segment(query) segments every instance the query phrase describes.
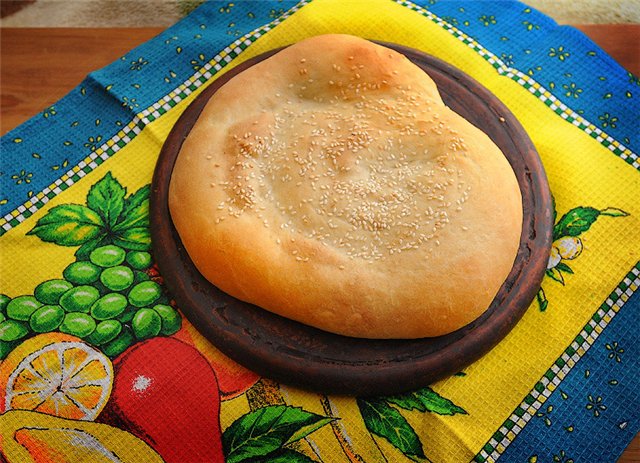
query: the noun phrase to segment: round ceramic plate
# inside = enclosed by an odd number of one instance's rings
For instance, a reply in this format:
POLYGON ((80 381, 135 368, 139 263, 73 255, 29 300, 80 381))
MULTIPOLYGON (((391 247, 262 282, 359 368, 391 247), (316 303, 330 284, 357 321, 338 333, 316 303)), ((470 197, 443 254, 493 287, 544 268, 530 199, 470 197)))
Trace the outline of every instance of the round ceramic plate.
POLYGON ((523 228, 518 255, 510 274, 488 309, 479 319, 449 335, 411 340, 376 340, 352 338, 329 333, 289 320, 227 295, 208 282, 196 269, 185 250, 173 225, 168 208, 168 191, 172 170, 182 144, 209 98, 229 79, 277 51, 272 51, 249 60, 228 72, 210 85, 188 107, 173 128, 162 149, 153 178, 151 204, 151 230, 154 255, 167 286, 184 314, 211 343, 231 358, 255 372, 280 382, 325 393, 342 393, 356 395, 374 395, 391 394, 424 386, 459 371, 489 351, 512 329, 528 308, 540 286, 549 256, 552 224, 550 194, 545 173, 532 143, 518 121, 497 98, 473 79, 447 63, 418 51, 393 44, 383 43, 405 55, 428 74, 436 82, 445 104, 485 132, 503 151, 515 171, 522 194, 524 211, 523 228))

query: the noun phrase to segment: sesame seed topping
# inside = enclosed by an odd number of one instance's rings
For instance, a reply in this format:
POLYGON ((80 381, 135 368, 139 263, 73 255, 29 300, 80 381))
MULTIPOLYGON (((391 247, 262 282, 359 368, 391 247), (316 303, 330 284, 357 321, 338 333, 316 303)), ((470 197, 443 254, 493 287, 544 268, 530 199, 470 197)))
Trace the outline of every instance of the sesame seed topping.
MULTIPOLYGON (((220 217, 238 218, 244 214, 253 214, 263 225, 337 249, 350 258, 373 262, 403 253, 422 252, 427 258, 430 249, 441 244, 442 232, 450 223, 450 214, 461 211, 470 196, 470 188, 460 178, 463 172, 457 161, 467 150, 464 140, 434 114, 426 111, 427 102, 414 90, 396 87, 398 92, 381 98, 379 83, 368 82, 366 74, 357 72, 364 65, 355 65, 351 81, 328 80, 335 94, 324 102, 316 95, 298 95, 313 106, 294 110, 290 104, 270 112, 248 115, 246 121, 230 131, 225 148, 225 168, 215 172, 217 182, 228 196, 227 202, 219 204, 220 217), (440 140, 446 152, 439 156, 430 153, 440 140), (275 214, 261 214, 266 203, 274 205, 275 214)), ((304 262, 310 259, 298 250, 288 250, 297 261, 304 262)), ((335 63, 332 70, 339 72, 341 67, 335 63)), ((300 91, 307 90, 304 85, 297 84, 300 91)), ((294 243, 296 238, 286 238, 294 243)))

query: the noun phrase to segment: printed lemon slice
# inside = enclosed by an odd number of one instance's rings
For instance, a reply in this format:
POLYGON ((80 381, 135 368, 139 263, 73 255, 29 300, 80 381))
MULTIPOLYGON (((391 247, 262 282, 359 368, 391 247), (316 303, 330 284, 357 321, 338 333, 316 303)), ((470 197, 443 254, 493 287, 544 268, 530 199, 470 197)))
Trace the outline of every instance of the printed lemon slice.
POLYGON ((61 333, 45 333, 26 340, 14 349, 0 365, 0 412, 16 409, 31 410, 64 418, 93 421, 104 407, 111 393, 113 378, 113 367, 107 356, 87 344, 77 337, 61 333))

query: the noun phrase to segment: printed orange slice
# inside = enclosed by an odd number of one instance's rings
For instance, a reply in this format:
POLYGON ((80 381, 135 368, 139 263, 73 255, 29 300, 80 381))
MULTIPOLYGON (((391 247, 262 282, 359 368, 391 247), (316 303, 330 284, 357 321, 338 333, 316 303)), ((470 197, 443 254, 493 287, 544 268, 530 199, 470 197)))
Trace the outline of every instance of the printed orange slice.
POLYGON ((111 393, 113 378, 113 367, 107 356, 76 337, 60 333, 45 333, 26 340, 14 349, 0 365, 0 412, 16 409, 31 410, 60 417, 79 420, 94 420, 104 407, 111 393))

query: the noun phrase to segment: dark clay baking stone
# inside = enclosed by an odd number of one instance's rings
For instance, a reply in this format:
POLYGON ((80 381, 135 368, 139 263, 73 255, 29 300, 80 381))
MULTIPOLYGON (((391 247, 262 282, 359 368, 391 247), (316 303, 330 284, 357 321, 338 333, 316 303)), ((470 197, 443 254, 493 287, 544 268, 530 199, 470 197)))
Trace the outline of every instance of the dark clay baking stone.
MULTIPOLYGON (((476 321, 448 335, 411 340, 376 340, 352 338, 326 332, 279 316, 229 296, 208 282, 196 269, 185 250, 173 225, 168 208, 168 192, 172 169, 183 142, 210 97, 230 78, 276 52, 272 51, 249 60, 226 73, 206 88, 188 107, 175 125, 162 148, 153 178, 151 200, 151 230, 154 256, 166 284, 182 312, 211 343, 232 359, 263 376, 290 385, 325 393, 367 396, 393 394, 422 387, 460 371, 490 350, 514 327, 530 305, 541 285, 550 251, 552 225, 550 192, 543 167, 531 141, 517 119, 492 93, 461 71, 442 61, 418 51, 394 44, 382 43, 403 54, 430 75, 437 85, 443 100, 448 106, 485 132, 501 149, 508 159, 517 177, 523 198, 524 219, 519 251, 513 268, 487 311, 476 321)), ((494 220, 501 220, 498 212, 494 220)))

